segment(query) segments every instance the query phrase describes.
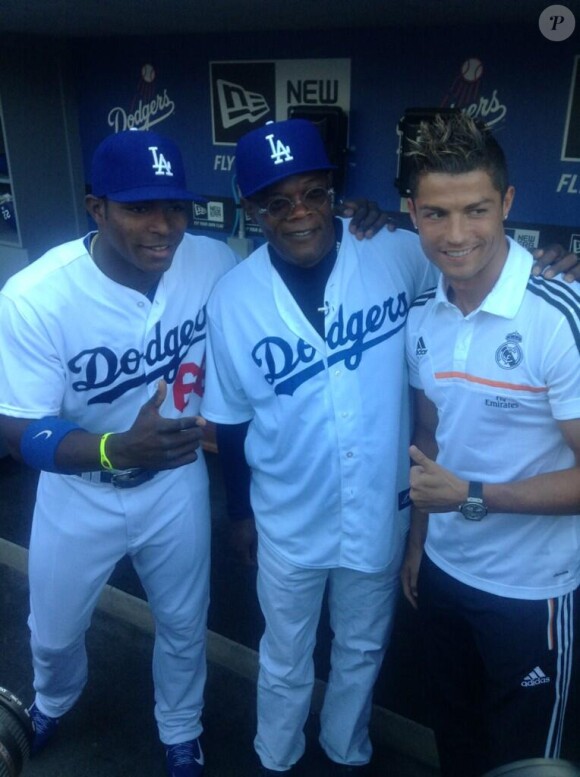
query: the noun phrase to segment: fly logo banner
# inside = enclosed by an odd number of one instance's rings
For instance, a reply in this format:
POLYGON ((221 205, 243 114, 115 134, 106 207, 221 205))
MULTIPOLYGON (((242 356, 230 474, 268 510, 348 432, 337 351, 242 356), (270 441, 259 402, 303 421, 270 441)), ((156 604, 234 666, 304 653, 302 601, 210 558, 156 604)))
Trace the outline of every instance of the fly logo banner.
MULTIPOLYGON (((569 98, 561 156, 561 162, 580 163, 580 56, 576 56, 574 60, 569 98)), ((556 188, 556 194, 573 195, 580 195, 580 169, 576 166, 570 166, 566 171, 561 173, 556 188)))
POLYGON ((576 56, 574 64, 572 78, 567 116, 566 121, 562 154, 562 161, 580 162, 580 56, 576 56))
POLYGON ((210 62, 210 84, 212 123, 212 136, 214 145, 235 146, 239 138, 250 130, 267 122, 287 119, 291 108, 297 106, 315 106, 340 107, 348 114, 350 106, 350 59, 316 59, 312 60, 282 60, 276 61, 210 62))

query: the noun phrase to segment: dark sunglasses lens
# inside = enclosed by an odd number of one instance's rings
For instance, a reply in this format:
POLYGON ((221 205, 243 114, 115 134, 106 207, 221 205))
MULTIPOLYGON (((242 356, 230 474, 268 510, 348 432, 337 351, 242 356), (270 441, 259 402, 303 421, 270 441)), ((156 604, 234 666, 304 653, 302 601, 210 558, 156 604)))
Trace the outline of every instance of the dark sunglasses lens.
POLYGON ((270 216, 274 218, 282 218, 288 215, 292 207, 291 201, 286 198, 281 197, 270 200, 267 204, 267 209, 270 216))
POLYGON ((314 208, 314 209, 322 207, 328 199, 329 195, 327 189, 320 187, 316 187, 311 189, 304 194, 302 201, 307 208, 314 208))

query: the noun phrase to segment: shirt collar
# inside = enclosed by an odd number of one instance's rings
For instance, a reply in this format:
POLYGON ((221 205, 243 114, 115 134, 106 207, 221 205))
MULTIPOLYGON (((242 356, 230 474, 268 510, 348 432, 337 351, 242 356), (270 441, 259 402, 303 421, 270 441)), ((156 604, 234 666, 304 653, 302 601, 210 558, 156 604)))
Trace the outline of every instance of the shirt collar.
MULTIPOLYGON (((509 248, 505 264, 495 285, 478 308, 468 315, 483 311, 509 319, 514 318, 521 305, 531 271, 533 259, 530 253, 512 239, 506 236, 509 248)), ((435 298, 436 302, 448 306, 452 305, 447 298, 444 278, 441 274, 438 283, 435 298)))

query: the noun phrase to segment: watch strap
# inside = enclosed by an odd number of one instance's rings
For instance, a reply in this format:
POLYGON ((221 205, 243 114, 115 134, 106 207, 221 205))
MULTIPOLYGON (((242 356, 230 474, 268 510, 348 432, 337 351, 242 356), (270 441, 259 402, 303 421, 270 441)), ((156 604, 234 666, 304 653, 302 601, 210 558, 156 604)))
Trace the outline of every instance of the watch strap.
POLYGON ((468 499, 477 499, 483 501, 483 483, 476 481, 470 481, 468 489, 468 499))

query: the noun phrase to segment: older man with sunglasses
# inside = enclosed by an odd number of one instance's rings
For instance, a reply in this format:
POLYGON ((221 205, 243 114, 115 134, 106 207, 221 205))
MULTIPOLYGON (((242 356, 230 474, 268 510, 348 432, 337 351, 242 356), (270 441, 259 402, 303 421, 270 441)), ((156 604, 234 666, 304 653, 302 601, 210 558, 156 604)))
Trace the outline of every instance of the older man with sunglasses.
POLYGON ((262 775, 290 771, 306 748, 303 728, 308 715, 314 679, 313 651, 324 592, 327 587, 332 631, 331 670, 322 712, 320 741, 333 773, 365 773, 372 753, 368 730, 373 688, 390 635, 398 589, 398 576, 408 524, 408 403, 403 331, 409 305, 416 295, 434 282, 433 274, 414 233, 382 230, 373 240, 357 241, 346 220, 333 217, 332 168, 315 125, 295 119, 262 126, 243 137, 237 146, 237 176, 246 212, 260 225, 267 242, 219 283, 208 305, 208 357, 206 394, 201 413, 218 424, 218 441, 238 544, 247 561, 258 560, 258 595, 267 626, 260 645, 257 748, 262 775), (251 470, 251 505, 245 493, 251 470))

